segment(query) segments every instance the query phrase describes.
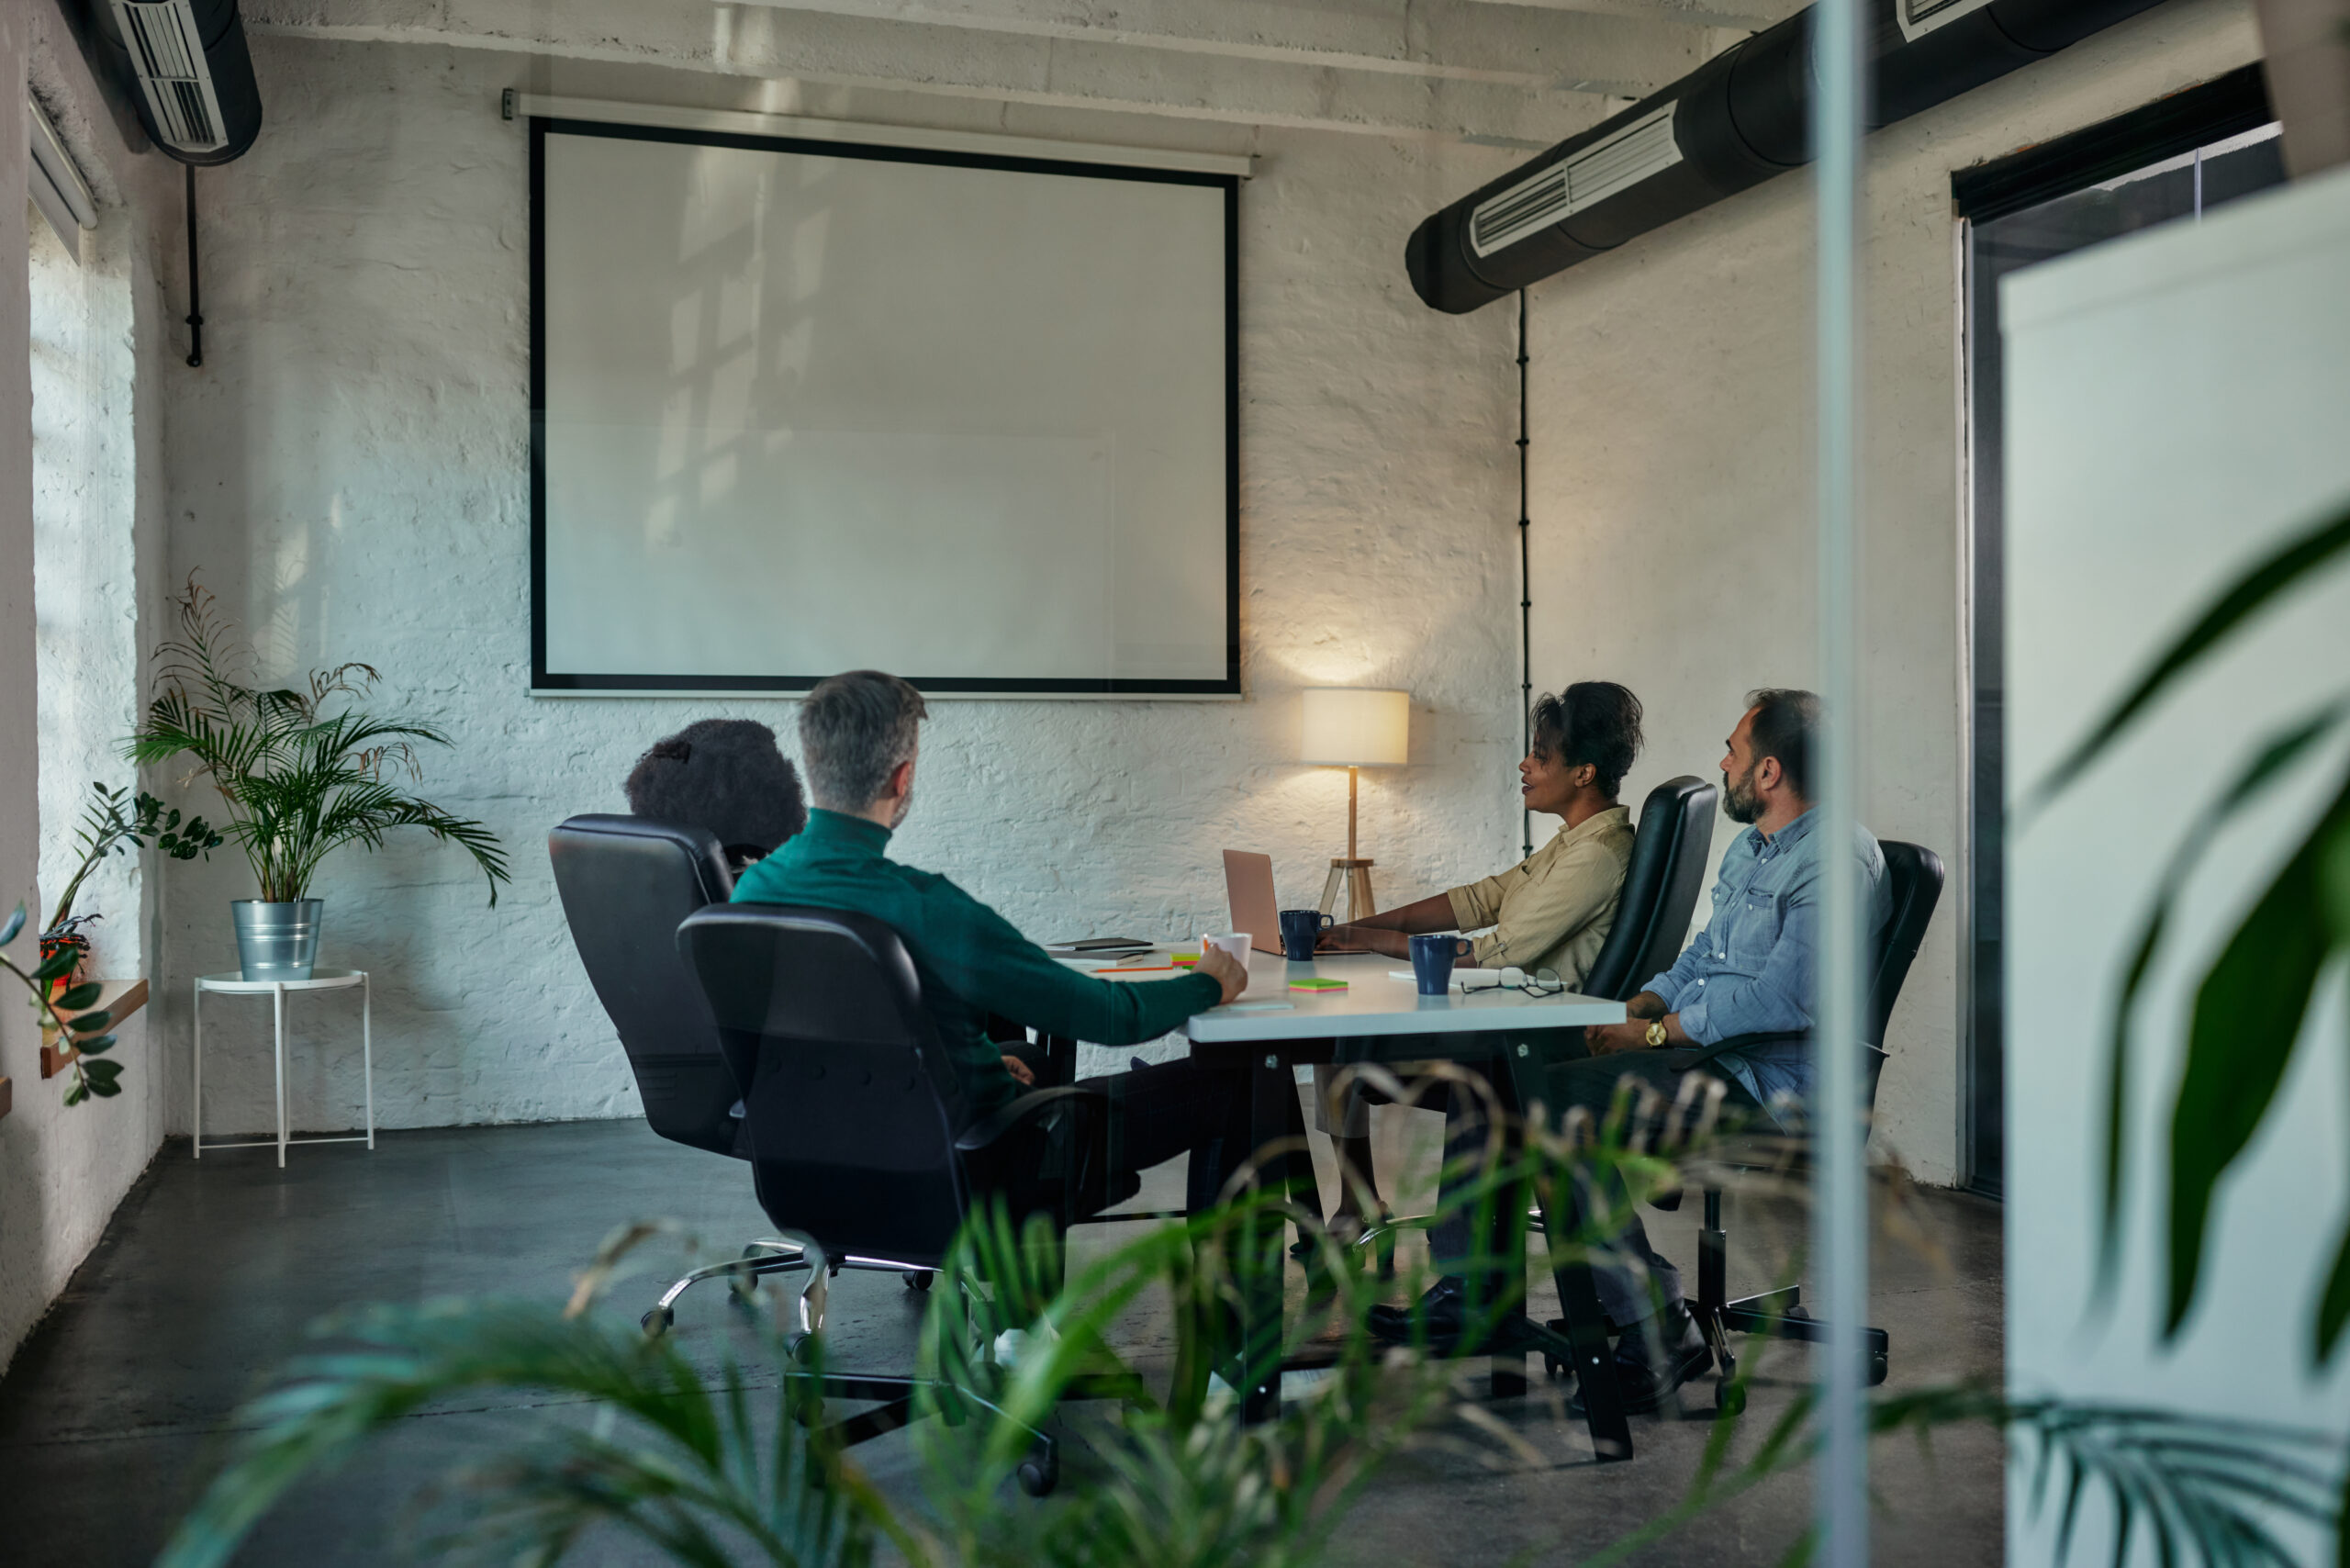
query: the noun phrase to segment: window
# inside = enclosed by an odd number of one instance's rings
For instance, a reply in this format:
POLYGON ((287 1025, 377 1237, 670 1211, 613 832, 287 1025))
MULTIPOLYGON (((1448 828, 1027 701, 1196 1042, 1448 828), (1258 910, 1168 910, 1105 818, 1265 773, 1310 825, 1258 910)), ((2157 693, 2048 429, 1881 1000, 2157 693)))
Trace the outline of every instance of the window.
POLYGON ((2280 147, 2257 67, 2250 68, 2009 160, 1963 172, 1953 180, 1964 224, 1964 347, 1972 500, 1966 571, 1969 689, 1968 872, 1963 981, 1966 1007, 1964 1146, 1970 1186, 1996 1196, 2001 1192, 2004 1163, 2003 1100, 2004 765, 2002 388, 1999 285, 2014 272, 2147 229, 2188 219, 2285 181, 2280 147))
MULTIPOLYGON (((74 248, 28 208, 28 281, 31 426, 41 890, 53 900, 78 859, 73 837, 95 779, 120 788, 133 777, 118 748, 137 716, 140 669, 135 526, 137 471, 132 426, 134 306, 124 227, 118 222, 73 231, 74 248)), ((84 886, 75 911, 105 915, 92 931, 95 973, 126 977, 142 973, 142 906, 136 857, 117 857, 84 886)))

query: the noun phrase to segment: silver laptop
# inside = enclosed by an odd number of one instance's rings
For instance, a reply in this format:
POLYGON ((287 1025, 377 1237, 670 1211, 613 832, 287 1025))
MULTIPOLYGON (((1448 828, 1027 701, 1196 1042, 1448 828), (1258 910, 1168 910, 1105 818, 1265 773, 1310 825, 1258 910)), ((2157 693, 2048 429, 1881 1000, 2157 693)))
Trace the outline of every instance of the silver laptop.
MULTIPOLYGON (((1232 930, 1249 933, 1254 951, 1278 957, 1283 955, 1270 857, 1260 853, 1227 849, 1223 852, 1232 930)), ((1348 954, 1369 952, 1367 948, 1353 946, 1320 948, 1322 954, 1348 954)))

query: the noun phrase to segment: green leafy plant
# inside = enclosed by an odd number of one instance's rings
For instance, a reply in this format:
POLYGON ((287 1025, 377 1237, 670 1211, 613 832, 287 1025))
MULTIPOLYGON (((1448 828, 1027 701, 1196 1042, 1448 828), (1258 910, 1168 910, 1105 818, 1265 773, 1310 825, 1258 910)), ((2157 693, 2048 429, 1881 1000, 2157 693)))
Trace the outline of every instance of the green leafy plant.
MULTIPOLYGON (((2198 1298, 2210 1214, 2218 1186, 2266 1122, 2301 1039, 2319 980, 2350 948, 2350 769, 2277 873, 2202 971, 2189 1013, 2185 1064, 2169 1114, 2164 1333, 2179 1335, 2198 1298)), ((2349 689, 2263 736, 2173 852, 2132 946, 2108 1035, 2099 1272, 2099 1294, 2109 1296, 2116 1278, 2123 1232, 2132 1037, 2138 1002, 2188 880, 2221 826, 2288 777, 2350 722, 2349 689)), ((2338 568, 2350 552, 2350 507, 2344 507, 2269 554, 2224 588, 2051 771, 2035 790, 2028 817, 2062 794, 2195 670, 2295 590, 2338 568)), ((2350 1324, 2350 1227, 2346 1227, 2321 1291, 2309 1354, 2314 1367, 2329 1363, 2350 1324)), ((2336 1509, 2338 1562, 2350 1565, 2350 1473, 2344 1474, 2336 1509)))
MULTIPOLYGON (((921 1329, 918 1369, 939 1384, 920 1427, 923 1515, 881 1495, 822 1425, 806 1381, 822 1371, 822 1335, 802 1350, 773 1323, 753 1322, 754 1360, 731 1354, 708 1376, 669 1338, 646 1338, 599 1305, 632 1249, 674 1226, 633 1225, 609 1239, 565 1305, 500 1301, 366 1308, 318 1325, 320 1349, 292 1362, 232 1420, 236 1447, 160 1561, 158 1568, 216 1568, 288 1486, 352 1459, 369 1435, 437 1400, 494 1389, 551 1391, 573 1399, 530 1402, 532 1433, 445 1491, 426 1545, 436 1559, 554 1564, 599 1529, 621 1532, 676 1564, 866 1564, 884 1547, 917 1568, 1203 1568, 1238 1562, 1299 1568, 1315 1562, 1383 1462, 1407 1448, 1451 1444, 1491 1458, 1516 1452, 1516 1439, 1475 1402, 1454 1402, 1455 1363, 1372 1342, 1361 1324, 1372 1298, 1427 1282, 1411 1266, 1384 1282, 1277 1191, 1236 1188, 1228 1202, 1073 1265, 1048 1226, 1016 1226, 1000 1207, 975 1213, 944 1262, 921 1329), (1122 1414, 1087 1428, 1086 1465, 1046 1508, 1004 1499, 1039 1428, 1071 1393, 1115 1394, 1122 1414), (1305 1301, 1275 1337, 1237 1333, 1232 1309, 1281 1261, 1282 1225, 1302 1220, 1313 1246, 1305 1301), (1316 1387, 1286 1396, 1280 1419, 1249 1426, 1230 1394, 1310 1348, 1325 1364, 1316 1387), (1166 1301, 1175 1330, 1173 1354, 1144 1365, 1118 1348, 1119 1327, 1147 1295, 1166 1301)), ((2085 1500, 2102 1494, 2123 1537, 2150 1540, 2165 1563, 2215 1567, 2287 1562, 2270 1519, 2278 1514, 2323 1528, 2336 1445, 2316 1433, 2119 1406, 2011 1400, 1973 1383, 1878 1396, 1871 1411, 1878 1435, 1986 1422, 2034 1447, 2031 1511, 2060 1506, 2059 1554, 2070 1554, 2085 1500)), ((1554 1135, 1534 1126, 1450 1200, 1479 1213, 1590 1173, 1613 1173, 1637 1199, 1705 1173, 1713 1130, 1706 1114, 1658 1138, 1637 1134, 1628 1088, 1609 1114, 1554 1135)), ((1581 1559, 1593 1568, 1629 1561, 1702 1514, 1814 1459, 1819 1441, 1813 1393, 1803 1391, 1735 1463, 1738 1416, 1718 1416, 1691 1486, 1676 1506, 1581 1559)), ((1593 1246, 1588 1234, 1554 1236, 1553 1249, 1593 1246)), ((1485 1260, 1523 1280, 1524 1257, 1485 1260)), ((1785 1561, 1807 1561, 1810 1542, 1798 1539, 1785 1561)))
POLYGON ((80 957, 77 949, 69 948, 41 958, 30 971, 19 968, 4 950, 20 935, 26 924, 26 908, 20 902, 0 926, 0 966, 29 990, 37 1011, 61 1041, 71 1038, 77 1053, 70 1064, 73 1077, 64 1095, 65 1105, 75 1106, 92 1098, 109 1098, 119 1093, 120 1064, 105 1057, 118 1041, 106 1032, 111 1014, 95 1007, 103 987, 93 980, 71 986, 61 994, 53 994, 53 982, 69 975, 80 957))
MULTIPOLYGON (((2329 1532, 2338 1525, 2331 1493, 2341 1444, 2326 1434, 2269 1423, 2204 1417, 2154 1408, 2060 1400, 2010 1400, 1990 1386, 1970 1382, 1881 1395, 1872 1400, 1867 1425, 1874 1437, 1908 1433, 1924 1445, 1936 1430, 1958 1425, 1993 1425, 2030 1456, 2027 1516, 2036 1520, 2059 1506, 2054 1559, 2071 1561, 2085 1503, 2101 1494, 2112 1513, 2115 1564, 2128 1562, 2133 1539, 2151 1541, 2159 1562, 2177 1568, 2297 1568, 2301 1560, 2273 1524, 2280 1517, 2329 1532)), ((1817 1390, 1807 1389, 1778 1417, 1742 1465, 1728 1462, 1733 1422, 1718 1419, 1692 1486, 1674 1507, 1582 1561, 1582 1568, 1616 1568, 1714 1507, 1818 1458, 1817 1390)), ((1815 1542, 1807 1533, 1782 1560, 1790 1565, 1810 1561, 1815 1542)))
POLYGON ((153 845, 170 857, 183 861, 207 855, 225 839, 198 815, 183 821, 181 812, 143 790, 135 796, 94 780, 76 839, 84 857, 57 902, 43 935, 53 935, 72 929, 74 903, 85 881, 108 857, 153 845))
POLYGON ((295 1479, 341 1465, 379 1428, 450 1394, 519 1387, 590 1401, 603 1417, 591 1425, 545 1419, 529 1442, 463 1478, 464 1510, 435 1529, 431 1555, 507 1562, 554 1562, 599 1524, 635 1537, 671 1562, 702 1565, 767 1563, 788 1568, 869 1562, 886 1515, 859 1473, 792 1417, 796 1395, 789 1381, 758 1382, 732 1359, 710 1380, 669 1339, 649 1338, 608 1315, 533 1303, 489 1301, 371 1307, 321 1322, 313 1332, 329 1344, 285 1367, 275 1386, 248 1405, 238 1420, 258 1425, 159 1560, 159 1568, 215 1568, 295 1479))
MULTIPOLYGON (((944 1262, 921 1331, 917 1365, 940 1388, 916 1433, 933 1529, 895 1512, 812 1422, 804 1369, 821 1371, 821 1336, 803 1350, 775 1324, 755 1325, 754 1369, 731 1357, 708 1379, 666 1338, 648 1338, 599 1305, 632 1247, 672 1227, 641 1224, 614 1234, 566 1305, 498 1301, 367 1308, 319 1325, 323 1349, 296 1361, 234 1418, 234 1451, 161 1559, 162 1568, 204 1568, 227 1561, 244 1534, 300 1476, 345 1462, 370 1433, 436 1399, 493 1387, 567 1393, 597 1408, 532 1401, 538 1431, 453 1489, 431 1544, 435 1554, 551 1564, 599 1526, 632 1536, 679 1564, 864 1562, 879 1542, 919 1565, 1309 1563, 1377 1467, 1451 1406, 1452 1364, 1373 1342, 1362 1326, 1373 1297, 1427 1282, 1412 1271, 1383 1281, 1278 1190, 1237 1187, 1229 1201, 1072 1266, 1047 1225, 1015 1226, 1000 1207, 975 1213, 944 1262), (1079 1387, 1121 1398, 1121 1417, 1088 1431, 1089 1469, 1048 1509, 1003 1506, 1002 1495, 1042 1424, 1079 1387), (1303 1220, 1315 1245, 1305 1311, 1241 1337, 1234 1310, 1251 1288, 1281 1279, 1285 1225, 1303 1220), (1288 1398, 1279 1421, 1244 1424, 1235 1396, 1311 1343, 1325 1364, 1312 1391, 1288 1398), (1119 1323, 1147 1294, 1170 1302, 1176 1330, 1172 1366, 1137 1364, 1114 1343, 1119 1323), (1010 1330, 1024 1342, 1008 1365, 995 1358, 1010 1330)), ((1488 1170, 1458 1201, 1483 1208, 1522 1194, 1566 1146, 1553 1139, 1488 1170)), ((1588 1157, 1656 1165, 1655 1154, 1610 1145, 1588 1157)), ((1493 1320, 1519 1305, 1514 1294, 1491 1305, 1493 1320)), ((1522 1280, 1525 1259, 1495 1260, 1522 1280)))
MULTIPOLYGON (((1048 1233, 1015 1234, 1000 1214, 974 1222, 944 1271, 998 1269, 992 1286, 936 1292, 923 1333, 923 1369, 969 1389, 923 1429, 925 1492, 943 1524, 934 1532, 899 1515, 817 1424, 803 1381, 822 1366, 769 1325, 755 1330, 761 1363, 796 1370, 780 1376, 730 1357, 709 1377, 667 1338, 646 1338, 623 1317, 596 1310, 612 1259, 607 1254, 570 1305, 502 1301, 372 1307, 319 1323, 320 1350, 296 1361, 238 1415, 236 1451, 160 1559, 161 1568, 208 1568, 227 1562, 246 1532, 296 1479, 344 1463, 371 1433, 435 1400, 495 1387, 569 1394, 596 1406, 594 1421, 546 1404, 535 1434, 461 1479, 429 1531, 434 1558, 553 1563, 600 1526, 632 1537, 677 1564, 863 1564, 881 1541, 913 1564, 1307 1562, 1375 1462, 1400 1442, 1441 1385, 1440 1373, 1371 1379, 1372 1355, 1358 1344, 1352 1370, 1268 1426, 1243 1427, 1230 1399, 1210 1397, 1206 1360, 1179 1353, 1178 1393, 1162 1401, 1109 1350, 1101 1331, 1146 1289, 1175 1289, 1187 1324, 1205 1323, 1235 1275, 1229 1265, 1197 1266, 1192 1243, 1211 1251, 1248 1232, 1270 1202, 1253 1198, 1117 1249, 1039 1301, 1031 1294, 1062 1266, 1048 1233), (1077 1381, 1114 1382, 1136 1406, 1093 1446, 1107 1474, 1075 1486, 1051 1511, 1002 1506, 1002 1485, 1029 1450, 1030 1430, 1077 1381), (984 1359, 1004 1322, 1024 1319, 1036 1352, 1010 1369, 984 1359)), ((632 1226, 621 1247, 659 1226, 632 1226)))
MULTIPOLYGON (((2031 1508, 2037 1517, 2063 1485, 2056 1552, 2067 1556, 2085 1498, 2094 1486, 2104 1489, 2116 1515, 2116 1561, 2126 1559, 2133 1536, 2143 1534, 2154 1542, 2159 1562, 2294 1567, 2303 1560, 2273 1526, 2281 1518, 2332 1532, 2340 1526, 2333 1498, 2333 1471, 2340 1460, 2338 1440, 2325 1434, 2270 1423, 2207 1417, 2160 1409, 2045 1400, 2008 1405, 1999 1416, 2012 1436, 2031 1449, 2031 1508)), ((1930 1400, 1912 1399, 1904 1424, 1922 1428, 1933 1414, 1930 1400)))
MULTIPOLYGON (((2186 1064, 2173 1105, 2169 1143, 2165 1334, 2178 1334, 2197 1297, 2211 1204, 2220 1181, 2250 1145, 2269 1113, 2299 1045, 2319 979, 2330 964, 2350 950, 2350 770, 2266 890, 2208 965, 2198 986, 2188 1025, 2186 1064)), ((2288 776, 2350 720, 2350 689, 2264 737, 2174 851, 2132 948, 2109 1031, 2101 1246, 2104 1281, 2110 1282, 2121 1237, 2131 1036, 2138 1000, 2189 875, 2222 824, 2288 776)), ((2337 566, 2350 548, 2350 508, 2345 508, 2265 557, 2228 586, 2057 765, 2034 793, 2035 812, 2068 788, 2187 676, 2291 591, 2337 566)), ((2318 1365, 2330 1360, 2350 1318, 2350 1230, 2345 1230, 2324 1288, 2310 1352, 2318 1365)))
POLYGON ((203 778, 218 790, 227 811, 225 831, 248 858, 265 902, 306 898, 319 863, 335 848, 354 842, 377 849, 393 828, 417 827, 466 850, 484 872, 494 905, 498 883, 510 879, 503 852, 492 832, 478 821, 458 818, 385 780, 386 770, 420 778, 416 743, 450 744, 446 734, 428 724, 372 717, 351 705, 370 693, 380 678, 374 667, 357 662, 311 673, 302 689, 263 689, 248 682, 251 655, 207 591, 192 577, 176 601, 181 634, 158 650, 160 689, 127 747, 129 757, 144 766, 185 759, 193 765, 182 782, 203 778))
POLYGON ((1283 1226, 1299 1214, 1279 1193, 1255 1192, 1122 1246, 1069 1273, 1058 1242, 1040 1222, 1021 1232, 1000 1209, 977 1215, 959 1238, 949 1266, 990 1286, 965 1299, 942 1297, 925 1320, 921 1364, 927 1374, 990 1390, 1000 1413, 977 1440, 943 1425, 916 1432, 941 1536, 916 1560, 934 1563, 1108 1568, 1114 1564, 1310 1563, 1376 1469, 1450 1403, 1448 1367, 1376 1344, 1360 1326, 1382 1283, 1326 1237, 1316 1238, 1312 1292, 1281 1332, 1246 1335, 1234 1316, 1242 1296, 1260 1279, 1279 1280, 1283 1226), (1053 1509, 1002 1508, 1003 1484, 1029 1453, 1029 1436, 1078 1388, 1121 1398, 1121 1418, 1090 1434, 1089 1451, 1100 1472, 1053 1509), (1171 1303, 1177 1338, 1171 1366, 1145 1367, 1114 1343, 1120 1320, 1147 1294, 1171 1303), (1286 1397, 1280 1419, 1248 1425, 1234 1390, 1280 1376, 1280 1363, 1311 1343, 1322 1355, 1314 1387, 1286 1397), (1008 1372, 978 1358, 1009 1329, 1022 1335, 1021 1356, 1008 1372))

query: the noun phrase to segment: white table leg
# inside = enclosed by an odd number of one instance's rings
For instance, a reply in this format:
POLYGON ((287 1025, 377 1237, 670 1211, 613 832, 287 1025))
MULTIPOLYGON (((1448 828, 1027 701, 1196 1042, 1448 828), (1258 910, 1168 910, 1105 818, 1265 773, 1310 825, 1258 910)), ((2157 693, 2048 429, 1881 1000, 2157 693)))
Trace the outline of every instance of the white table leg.
POLYGON ((288 1136, 285 1089, 285 1063, 284 1032, 285 990, 282 982, 273 987, 274 1036, 276 1098, 277 1164, 281 1169, 285 1167, 288 1136))
POLYGON ((194 1094, 192 1146, 194 1158, 201 1159, 201 1117, 202 1044, 201 1002, 204 988, 199 980, 194 987, 193 1013, 194 1016, 194 1094))
POLYGON ((361 983, 363 997, 363 1071, 365 1098, 367 1148, 372 1151, 375 1146, 372 1093, 372 1000, 370 978, 362 971, 361 983))

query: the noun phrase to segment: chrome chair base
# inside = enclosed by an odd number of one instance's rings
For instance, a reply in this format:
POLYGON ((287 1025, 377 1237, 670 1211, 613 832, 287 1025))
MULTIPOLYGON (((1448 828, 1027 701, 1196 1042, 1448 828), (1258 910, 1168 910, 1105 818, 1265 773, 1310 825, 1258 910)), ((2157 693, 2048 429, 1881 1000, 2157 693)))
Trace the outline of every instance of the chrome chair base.
MULTIPOLYGON (((747 1301, 761 1277, 807 1270, 810 1266, 802 1245, 770 1236, 748 1243, 738 1259, 699 1267, 672 1282, 651 1308, 641 1316, 640 1325, 649 1336, 660 1336, 674 1327, 676 1304, 691 1286, 711 1279, 725 1278, 738 1301, 747 1301)), ((850 1257, 832 1266, 830 1272, 845 1268, 898 1273, 910 1290, 925 1291, 931 1287, 935 1272, 928 1267, 888 1260, 850 1257)))

